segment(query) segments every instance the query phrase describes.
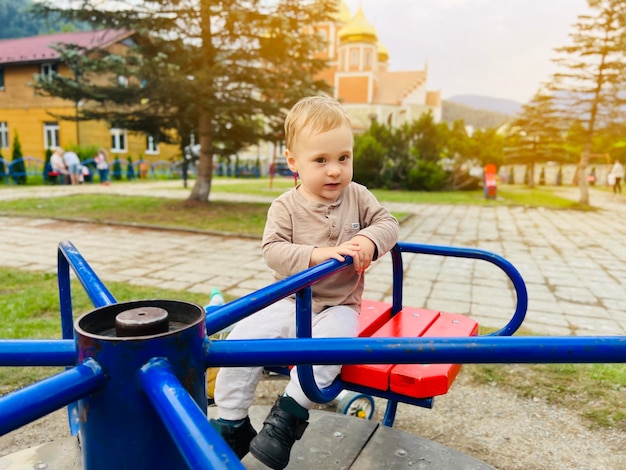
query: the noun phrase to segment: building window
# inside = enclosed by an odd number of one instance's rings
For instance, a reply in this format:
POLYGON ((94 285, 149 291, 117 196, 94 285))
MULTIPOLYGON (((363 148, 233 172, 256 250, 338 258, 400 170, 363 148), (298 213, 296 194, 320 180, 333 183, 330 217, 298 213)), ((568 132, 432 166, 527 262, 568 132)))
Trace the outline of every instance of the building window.
POLYGON ((59 143, 59 126, 58 122, 44 122, 44 147, 47 149, 53 149, 60 146, 59 143))
POLYGON ((0 122, 0 148, 7 148, 9 147, 9 143, 8 128, 7 122, 0 122))
POLYGON ((365 67, 368 69, 372 67, 372 54, 370 50, 366 50, 368 51, 365 51, 365 67))
POLYGON ((0 68, 0 90, 4 90, 5 86, 4 81, 4 69, 2 68, 0 68))
POLYGON ((113 128, 110 130, 111 136, 111 151, 115 153, 126 153, 126 129, 113 128))
POLYGON ((357 66, 358 64, 358 50, 356 49, 351 49, 350 54, 350 66, 353 67, 357 66))
POLYGON ((147 135, 146 138, 146 154, 157 154, 159 153, 159 149, 158 140, 157 138, 151 135, 147 135))
POLYGON ((58 67, 56 63, 43 63, 41 66, 41 77, 46 79, 50 79, 52 75, 57 73, 58 67))

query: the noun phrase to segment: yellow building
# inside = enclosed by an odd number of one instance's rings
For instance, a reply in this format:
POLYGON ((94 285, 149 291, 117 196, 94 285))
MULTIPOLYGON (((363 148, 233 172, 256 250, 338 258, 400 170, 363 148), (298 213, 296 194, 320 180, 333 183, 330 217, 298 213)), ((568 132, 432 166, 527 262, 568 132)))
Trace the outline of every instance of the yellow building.
POLYGON ((60 119, 53 116, 64 116, 75 117, 79 108, 83 104, 57 98, 38 95, 33 87, 36 75, 49 76, 54 73, 69 76, 72 72, 60 59, 58 53, 52 47, 55 43, 75 44, 85 47, 97 47, 121 54, 133 39, 130 31, 110 30, 65 33, 16 39, 0 40, 0 150, 6 161, 11 154, 14 135, 19 135, 23 155, 43 159, 47 148, 78 146, 85 147, 89 146, 102 147, 108 150, 111 158, 125 159, 130 155, 135 162, 141 157, 148 161, 167 160, 181 153, 177 146, 160 144, 150 136, 131 133, 123 129, 111 128, 107 123, 98 121, 72 121, 60 119))
POLYGON ((373 118, 396 127, 419 118, 423 113, 431 111, 437 123, 441 118, 441 91, 428 91, 426 87, 428 70, 396 71, 389 71, 389 53, 379 39, 375 28, 366 18, 360 6, 353 17, 344 1, 339 1, 337 13, 332 21, 317 26, 317 30, 327 41, 327 48, 321 55, 329 61, 329 68, 320 75, 334 88, 334 96, 344 104, 352 118, 355 131, 367 129, 373 118))

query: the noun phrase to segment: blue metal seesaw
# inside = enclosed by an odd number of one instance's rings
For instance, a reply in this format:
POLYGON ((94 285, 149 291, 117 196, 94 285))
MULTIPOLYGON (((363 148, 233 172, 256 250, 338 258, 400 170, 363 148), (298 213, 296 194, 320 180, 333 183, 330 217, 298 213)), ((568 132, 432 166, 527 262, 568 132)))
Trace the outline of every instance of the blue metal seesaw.
MULTIPOLYGON (((526 287, 519 273, 509 262, 497 255, 481 250, 406 243, 398 243, 391 253, 393 264, 393 292, 392 315, 402 310, 403 252, 477 259, 495 264, 510 277, 517 295, 517 308, 506 326, 490 335, 465 337, 311 338, 311 284, 351 265, 351 258, 342 263, 332 260, 259 290, 207 313, 203 307, 186 302, 167 300, 147 300, 119 303, 70 241, 58 244, 58 276, 63 340, 0 340, 0 366, 67 366, 65 371, 0 398, 0 436, 68 405, 71 434, 79 437, 84 469, 145 468, 239 469, 245 468, 207 421, 206 368, 250 365, 282 367, 287 359, 298 366, 300 379, 308 397, 321 403, 333 400, 347 385, 339 379, 326 389, 319 390, 313 379, 312 364, 585 363, 626 363, 626 337, 510 337, 523 322, 527 306, 526 287), (264 307, 296 293, 298 339, 239 340, 225 341, 208 337, 264 307), (73 321, 70 269, 74 272, 96 309, 73 321)), ((384 424, 392 426, 397 400, 424 406, 423 400, 412 401, 376 392, 389 400, 384 424)))

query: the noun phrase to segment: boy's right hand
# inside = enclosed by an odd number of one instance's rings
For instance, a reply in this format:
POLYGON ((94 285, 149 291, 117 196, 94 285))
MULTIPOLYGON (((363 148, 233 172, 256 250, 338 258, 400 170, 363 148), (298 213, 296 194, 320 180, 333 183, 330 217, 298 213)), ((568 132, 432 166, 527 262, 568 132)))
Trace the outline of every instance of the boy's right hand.
POLYGON ((345 256, 350 256, 354 257, 361 248, 359 245, 351 242, 347 242, 338 246, 330 247, 314 248, 311 255, 310 266, 311 267, 331 259, 335 259, 341 262, 345 261, 345 256))

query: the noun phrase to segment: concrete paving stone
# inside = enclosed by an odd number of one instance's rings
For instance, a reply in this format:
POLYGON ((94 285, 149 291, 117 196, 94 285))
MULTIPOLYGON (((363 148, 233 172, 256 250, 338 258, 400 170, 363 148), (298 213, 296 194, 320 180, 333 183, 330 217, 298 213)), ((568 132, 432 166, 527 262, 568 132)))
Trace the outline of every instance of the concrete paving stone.
POLYGON ((620 324, 610 319, 605 320, 587 319, 582 318, 571 322, 571 325, 576 336, 588 336, 605 335, 609 336, 624 335, 624 329, 620 324))
POLYGON ((252 293, 254 290, 245 289, 238 287, 234 287, 232 288, 227 290, 226 293, 234 298, 239 298, 252 293))
POLYGON ((445 298, 438 298, 430 296, 431 297, 427 298, 424 304, 424 308, 450 313, 466 314, 470 313, 470 301, 456 301, 445 298))
MULTIPOLYGON (((622 198, 608 199, 605 193, 593 191, 593 198, 614 212, 553 211, 528 208, 394 204, 388 206, 414 215, 401 226, 401 240, 439 245, 468 246, 492 251, 505 257, 519 270, 528 285, 530 314, 526 326, 532 329, 551 328, 552 333, 578 334, 593 330, 595 323, 603 327, 599 330, 620 329, 623 333, 626 322, 626 252, 624 248, 626 204, 621 204, 622 198), (552 289, 567 293, 568 301, 554 299, 552 289), (588 297, 598 297, 594 305, 579 303, 588 297), (572 322, 573 329, 562 331, 564 319, 572 322), (541 315, 541 320, 536 320, 533 315, 541 315)), ((40 269, 51 265, 56 272, 57 247, 61 240, 71 240, 96 272, 107 282, 128 282, 127 276, 120 276, 120 270, 136 274, 137 267, 149 271, 150 282, 171 281, 165 278, 171 273, 193 282, 185 288, 199 293, 215 284, 234 298, 251 293, 241 285, 258 286, 263 278, 271 282, 271 276, 262 258, 260 240, 203 234, 62 222, 51 219, 28 219, 0 217, 0 235, 7 245, 0 265, 40 269), (19 260, 11 260, 14 252, 21 254, 19 260)), ((505 307, 498 304, 505 299, 513 305, 514 294, 505 276, 503 288, 495 275, 479 267, 486 263, 474 261, 462 268, 457 259, 447 259, 435 256, 405 256, 405 305, 423 306, 433 302, 433 308, 457 312, 471 309, 497 326, 502 324, 505 307), (450 297, 453 287, 443 288, 441 297, 429 295, 435 281, 471 286, 477 298, 470 302, 456 303, 450 297), (494 296, 494 289, 507 294, 494 296)), ((367 271, 366 295, 388 297, 391 290, 391 264, 388 256, 367 271)), ((179 182, 150 183, 149 194, 166 193, 166 197, 184 197, 187 193, 166 188, 179 182)), ((0 193, 0 199, 15 197, 13 193, 27 194, 37 188, 8 188, 0 193)), ((138 187, 120 183, 106 187, 107 191, 138 193, 138 187)), ((59 194, 71 194, 76 188, 59 186, 59 194)), ((577 190, 564 188, 575 197, 577 190)), ((103 188, 89 187, 95 194, 103 188)), ((241 201, 250 198, 238 196, 241 201)))
POLYGON ((532 331, 540 335, 545 336, 571 336, 574 334, 569 327, 565 327, 556 325, 550 325, 542 323, 534 322, 530 320, 525 319, 522 328, 526 330, 532 331))
POLYGON ((536 308, 531 309, 529 308, 525 317, 524 324, 528 321, 529 322, 547 325, 557 326, 565 328, 569 328, 570 322, 567 316, 563 314, 559 314, 551 310, 543 310, 536 308))
POLYGON ((589 290, 582 286, 575 287, 565 286, 556 286, 554 290, 554 294, 557 299, 562 300, 579 303, 594 305, 598 303, 598 298, 592 294, 589 290))
POLYGON ((471 285, 471 297, 472 301, 478 301, 482 303, 501 306, 507 306, 516 303, 514 291, 507 289, 501 289, 476 285, 471 285))
POLYGON ((132 278, 148 278, 149 273, 152 272, 142 268, 134 267, 136 268, 130 268, 122 269, 118 270, 118 274, 125 277, 132 278))
POLYGON ((432 284, 431 297, 446 298, 452 300, 470 300, 471 290, 470 285, 466 283, 450 282, 443 282, 439 281, 432 284))
POLYGON ((606 308, 599 304, 592 305, 575 303, 559 300, 557 301, 563 312, 568 318, 578 318, 580 317, 598 319, 604 319, 609 318, 609 313, 606 308))
POLYGON ((141 280, 137 280, 135 281, 131 281, 132 284, 141 285, 154 285, 159 288, 175 290, 180 290, 182 291, 187 289, 191 285, 187 282, 173 281, 165 281, 158 283, 154 284, 150 283, 146 284, 140 284, 141 280))
POLYGON ((564 313, 560 304, 556 299, 548 300, 542 300, 535 297, 529 295, 528 300, 528 311, 531 312, 548 312, 552 315, 557 316, 560 314, 564 313))

